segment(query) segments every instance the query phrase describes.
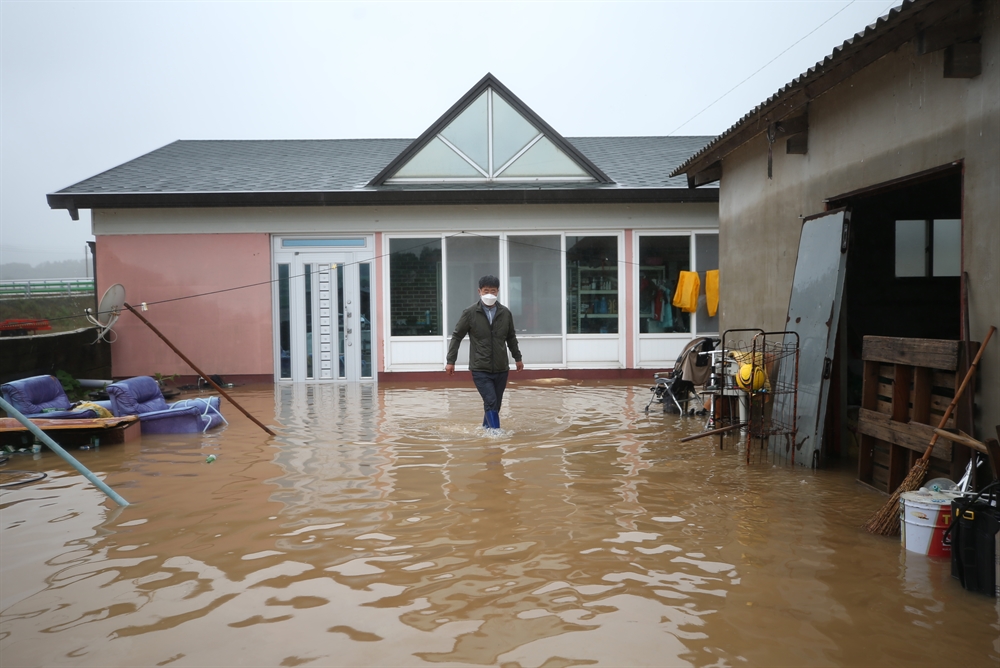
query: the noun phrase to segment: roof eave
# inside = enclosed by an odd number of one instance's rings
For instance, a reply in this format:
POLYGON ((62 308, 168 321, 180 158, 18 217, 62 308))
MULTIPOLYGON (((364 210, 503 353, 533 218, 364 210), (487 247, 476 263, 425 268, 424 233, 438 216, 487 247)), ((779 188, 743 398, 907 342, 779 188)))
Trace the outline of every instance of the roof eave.
POLYGON ((718 189, 664 188, 596 188, 590 189, 568 188, 526 188, 520 189, 315 191, 148 193, 53 193, 46 196, 50 208, 71 210, 90 209, 239 207, 338 206, 386 206, 476 204, 680 203, 691 202, 718 202, 718 189))

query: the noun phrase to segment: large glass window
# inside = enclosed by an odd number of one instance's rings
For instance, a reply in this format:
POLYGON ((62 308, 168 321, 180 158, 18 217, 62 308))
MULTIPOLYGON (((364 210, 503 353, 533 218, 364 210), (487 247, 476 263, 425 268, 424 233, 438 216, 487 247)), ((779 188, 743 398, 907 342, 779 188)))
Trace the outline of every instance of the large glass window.
POLYGON ((690 315, 673 306, 672 302, 680 271, 690 271, 690 236, 639 236, 639 280, 638 301, 639 333, 690 332, 690 315))
POLYGON ((493 137, 493 170, 498 171, 515 155, 539 134, 538 130, 499 96, 494 95, 492 117, 493 125, 491 129, 493 137))
POLYGON ((561 239, 559 235, 531 235, 515 236, 508 237, 509 285, 508 294, 504 300, 511 310, 518 333, 534 335, 561 334, 561 310, 562 292, 560 276, 561 268, 561 239))
POLYGON ((494 90, 488 89, 460 113, 452 122, 433 138, 390 178, 389 182, 420 180, 488 181, 495 179, 512 181, 542 179, 588 181, 594 179, 579 164, 540 132, 524 115, 508 103, 494 90))
POLYGON ((897 220, 895 231, 895 276, 900 277, 922 277, 927 275, 927 221, 921 220, 897 220))
POLYGON ((959 276, 961 272, 961 219, 937 219, 933 221, 932 242, 932 275, 936 277, 951 276, 959 276))
POLYGON ((371 263, 364 262, 359 265, 360 287, 360 312, 361 342, 361 377, 366 378, 372 378, 372 341, 371 320, 372 316, 371 309, 371 263))
POLYGON ((439 138, 435 138, 397 172, 396 176, 400 178, 428 178, 432 179, 445 178, 481 178, 480 172, 453 150, 439 138))
POLYGON ((280 378, 284 379, 291 378, 291 344, 290 321, 290 264, 278 264, 278 292, 279 314, 279 345, 280 367, 280 378))
POLYGON ((719 243, 717 234, 695 234, 695 266, 701 281, 701 288, 698 300, 698 306, 696 322, 696 327, 699 334, 715 334, 719 333, 718 311, 714 317, 709 317, 707 309, 706 271, 717 270, 719 266, 719 243))
POLYGON ((932 277, 959 276, 961 272, 961 219, 937 219, 933 220, 895 220, 895 277, 932 277))
POLYGON ((618 334, 619 297, 618 286, 618 239, 614 236, 566 236, 567 298, 567 332, 571 334, 597 333, 606 334, 618 334))
POLYGON ((542 137, 506 169, 498 175, 503 178, 514 177, 524 178, 539 177, 587 177, 587 173, 571 160, 547 138, 542 137))
MULTIPOLYGON (((447 238, 447 281, 448 291, 447 304, 448 334, 453 329, 464 309, 474 304, 478 299, 478 280, 485 275, 493 275, 499 277, 499 237, 463 236, 447 238)), ((507 303, 505 296, 500 294, 501 303, 507 303)))
POLYGON ((313 317, 312 313, 313 299, 313 292, 312 285, 313 279, 312 264, 304 264, 305 310, 305 342, 306 364, 306 377, 310 379, 314 377, 313 366, 313 317))
POLYGON ((484 171, 489 169, 488 107, 488 92, 484 92, 441 132, 441 136, 452 144, 480 167, 484 171))
POLYGON ((346 378, 345 347, 346 340, 345 325, 345 313, 344 284, 344 268, 341 263, 336 266, 337 285, 338 325, 338 355, 339 365, 338 378, 346 378))
POLYGON ((441 238, 398 238, 390 240, 390 301, 391 335, 396 336, 422 336, 442 334, 442 289, 441 238))

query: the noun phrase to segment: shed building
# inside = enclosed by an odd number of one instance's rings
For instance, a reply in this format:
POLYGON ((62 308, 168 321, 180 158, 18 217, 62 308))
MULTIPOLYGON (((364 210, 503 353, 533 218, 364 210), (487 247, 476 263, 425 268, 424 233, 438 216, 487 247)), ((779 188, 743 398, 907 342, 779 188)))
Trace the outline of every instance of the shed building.
MULTIPOLYGON (((1000 4, 970 0, 907 0, 766 100, 674 170, 672 176, 686 175, 691 187, 717 183, 720 189, 721 329, 753 327, 783 331, 803 226, 804 218, 843 207, 850 212, 850 231, 830 419, 830 427, 843 427, 848 405, 860 403, 863 336, 982 340, 990 326, 1000 322, 1000 4)), ((979 372, 976 429, 986 439, 1000 422, 1000 345, 986 349, 979 372)), ((839 455, 841 429, 830 428, 824 439, 795 460, 807 464, 817 461, 811 454, 839 455)))

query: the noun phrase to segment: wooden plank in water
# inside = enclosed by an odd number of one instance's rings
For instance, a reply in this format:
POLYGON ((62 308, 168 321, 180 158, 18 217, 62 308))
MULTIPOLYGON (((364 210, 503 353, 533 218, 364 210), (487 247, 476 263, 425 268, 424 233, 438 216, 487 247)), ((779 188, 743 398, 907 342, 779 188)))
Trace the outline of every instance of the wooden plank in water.
POLYGON ((936 370, 932 372, 932 382, 935 394, 940 394, 948 397, 949 401, 954 395, 954 390, 961 381, 956 378, 956 374, 943 371, 936 370))
POLYGON ((909 458, 907 454, 909 451, 905 448, 896 444, 890 444, 888 475, 888 488, 894 490, 898 488, 910 471, 909 458))
POLYGON ((888 490, 888 471, 887 467, 876 466, 873 472, 873 486, 883 492, 895 490, 888 490))
POLYGON ((911 419, 916 422, 927 424, 930 422, 930 403, 932 390, 931 371, 928 367, 915 367, 913 375, 913 385, 914 387, 911 400, 912 406, 912 410, 911 419))
MULTIPOLYGON (((140 437, 141 431, 138 416, 124 416, 122 417, 83 419, 32 419, 31 421, 60 445, 65 447, 90 443, 91 437, 97 437, 102 445, 112 445, 130 442, 140 437)), ((19 422, 13 418, 0 418, 0 444, 20 447, 34 440, 34 436, 19 422)))
POLYGON ((875 451, 873 459, 875 464, 884 468, 888 468, 889 460, 889 455, 888 450, 882 450, 880 449, 875 451))
POLYGON ((878 402, 878 391, 879 365, 875 362, 865 362, 864 365, 862 408, 875 410, 878 402))
POLYGON ((958 367, 959 341, 894 337, 865 336, 863 342, 862 359, 913 366, 922 366, 953 371, 958 367))
POLYGON ((726 433, 744 427, 745 425, 741 423, 737 423, 724 427, 710 430, 679 439, 680 444, 712 435, 716 435, 726 433))
POLYGON ((911 388, 910 387, 913 376, 913 367, 901 364, 895 366, 893 386, 892 405, 892 419, 897 422, 906 422, 909 418, 909 412, 911 388))
MULTIPOLYGON (((112 428, 139 421, 137 416, 121 416, 123 417, 76 419, 42 419, 34 418, 30 421, 44 431, 55 429, 62 430, 69 430, 84 429, 95 430, 112 428)), ((14 418, 0 418, 0 432, 27 431, 26 427, 14 418)))
MULTIPOLYGON (((895 445, 922 453, 928 446, 933 435, 933 428, 929 425, 913 422, 904 423, 892 421, 889 416, 865 409, 859 409, 858 431, 895 445)), ((950 442, 939 439, 932 452, 932 457, 948 461, 952 460, 952 448, 950 442)))
POLYGON ((858 481, 863 485, 868 488, 881 493, 886 493, 886 490, 883 484, 880 488, 877 483, 874 484, 863 481, 858 481))
POLYGON ((859 434, 858 479, 864 481, 870 481, 872 477, 872 471, 875 461, 875 439, 869 435, 859 434))

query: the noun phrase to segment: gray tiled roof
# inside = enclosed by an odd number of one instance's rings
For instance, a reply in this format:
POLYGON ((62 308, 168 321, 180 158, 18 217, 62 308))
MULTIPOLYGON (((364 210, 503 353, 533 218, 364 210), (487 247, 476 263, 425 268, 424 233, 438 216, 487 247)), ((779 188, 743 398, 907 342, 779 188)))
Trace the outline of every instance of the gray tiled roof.
MULTIPOLYGON (((370 180, 413 141, 409 139, 345 139, 341 140, 231 140, 177 141, 61 190, 55 195, 110 195, 130 193, 164 194, 181 193, 341 192, 441 189, 522 189, 526 184, 441 184, 365 187, 370 180)), ((680 137, 591 137, 566 139, 616 182, 610 185, 594 184, 534 183, 529 187, 544 189, 587 188, 616 189, 687 188, 685 177, 669 177, 670 172, 713 138, 703 136, 680 137)))
POLYGON ((662 188, 666 187, 687 188, 687 182, 683 176, 670 178, 671 171, 684 160, 710 142, 715 137, 701 136, 681 136, 659 137, 593 137, 567 138, 578 150, 589 158, 621 187, 634 188, 662 188))

